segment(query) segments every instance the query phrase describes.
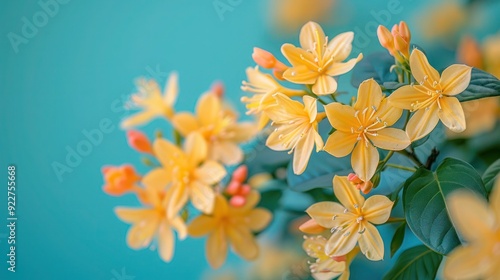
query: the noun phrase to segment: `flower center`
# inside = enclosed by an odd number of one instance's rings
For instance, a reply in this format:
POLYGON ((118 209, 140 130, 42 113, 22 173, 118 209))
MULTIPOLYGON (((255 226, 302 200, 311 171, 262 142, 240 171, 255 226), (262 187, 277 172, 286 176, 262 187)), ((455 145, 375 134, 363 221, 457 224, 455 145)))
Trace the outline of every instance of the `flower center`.
POLYGON ((365 145, 368 145, 368 140, 367 135, 372 136, 378 136, 378 131, 383 129, 387 127, 387 123, 375 115, 378 109, 374 106, 370 108, 365 108, 360 111, 356 111, 354 115, 358 122, 360 126, 358 127, 351 127, 351 133, 358 134, 357 140, 365 140, 365 145), (370 114, 367 113, 370 111, 370 114))

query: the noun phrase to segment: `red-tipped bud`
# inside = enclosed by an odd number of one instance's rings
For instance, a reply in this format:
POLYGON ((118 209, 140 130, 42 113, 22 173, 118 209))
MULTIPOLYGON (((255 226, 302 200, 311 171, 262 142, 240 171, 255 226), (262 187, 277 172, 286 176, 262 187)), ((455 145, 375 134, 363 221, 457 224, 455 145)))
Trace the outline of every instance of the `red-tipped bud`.
POLYGON ((239 193, 240 187, 241 184, 239 182, 232 180, 228 185, 226 188, 225 192, 230 195, 235 195, 239 193))
POLYGON ((231 199, 229 201, 230 205, 234 207, 239 207, 243 206, 246 202, 246 197, 238 195, 231 197, 231 199))
POLYGON ((213 83, 211 87, 211 92, 217 96, 218 97, 222 99, 224 98, 225 91, 225 87, 223 83, 219 81, 217 81, 213 83))
POLYGON ((263 68, 270 69, 274 68, 277 62, 277 60, 274 56, 274 55, 267 51, 260 48, 254 47, 252 55, 252 57, 256 64, 263 68))
POLYGON ((385 48, 392 54, 393 54, 394 50, 394 41, 393 36, 389 30, 385 27, 381 25, 379 25, 377 29, 377 34, 380 44, 385 48))
POLYGON ((146 135, 139 131, 134 130, 130 130, 128 131, 127 132, 127 138, 129 146, 136 150, 140 152, 145 153, 153 154, 153 151, 152 146, 149 140, 146 136, 146 135))
POLYGON ((241 165, 233 172, 232 176, 232 180, 242 183, 246 181, 248 174, 248 167, 245 165, 241 165))
POLYGON ((127 192, 133 191, 136 184, 141 178, 135 171, 131 165, 125 165, 120 167, 108 166, 102 168, 102 172, 104 177, 105 183, 103 189, 108 195, 118 196, 122 195, 127 192))

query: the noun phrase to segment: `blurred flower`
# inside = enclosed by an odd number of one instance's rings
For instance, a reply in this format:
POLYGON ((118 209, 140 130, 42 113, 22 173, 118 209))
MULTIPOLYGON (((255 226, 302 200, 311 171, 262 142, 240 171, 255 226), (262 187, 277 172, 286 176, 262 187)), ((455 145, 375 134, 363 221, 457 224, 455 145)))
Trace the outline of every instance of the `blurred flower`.
POLYGON ((219 182, 226 174, 225 168, 213 160, 205 160, 207 155, 207 147, 205 141, 199 133, 191 133, 185 140, 184 145, 182 150, 178 147, 164 139, 160 138, 155 141, 153 145, 154 154, 163 167, 154 169, 144 176, 142 183, 158 190, 167 190, 166 196, 167 210, 171 218, 176 215, 187 202, 189 198, 193 206, 204 213, 212 213, 215 194, 211 186, 219 182))
POLYGON ((350 272, 349 268, 350 264, 359 251, 358 247, 355 248, 345 256, 339 257, 329 257, 325 252, 325 246, 328 240, 319 235, 314 237, 310 237, 304 236, 303 248, 309 256, 314 258, 317 260, 309 266, 314 279, 321 280, 331 279, 339 277, 338 280, 349 280, 350 272))
POLYGON ((305 169, 307 165, 314 146, 316 143, 316 152, 320 151, 323 146, 323 141, 318 132, 318 123, 325 117, 325 113, 318 113, 316 99, 309 96, 303 96, 303 104, 290 98, 282 93, 277 93, 273 95, 277 104, 267 110, 266 113, 273 122, 272 125, 276 127, 274 131, 270 134, 266 142, 267 146, 272 149, 278 151, 290 150, 289 153, 294 153, 293 160, 293 170, 295 174, 301 174, 305 169))
MULTIPOLYGON (((303 258, 297 251, 290 248, 291 243, 279 246, 277 241, 267 240, 260 246, 261 250, 259 256, 247 269, 247 276, 245 279, 251 280, 260 279, 306 279, 308 273, 302 268, 303 258), (288 275, 297 277, 296 278, 286 277, 288 275)), ((242 279, 241 275, 238 279, 242 279)))
POLYGON ((244 205, 246 203, 247 195, 250 193, 251 189, 250 185, 246 184, 245 183, 248 173, 248 169, 246 165, 241 165, 233 172, 232 177, 230 181, 225 190, 225 193, 229 194, 231 197, 229 201, 229 204, 235 207, 239 207, 244 205))
POLYGON ((103 166, 102 171, 105 182, 103 189, 107 194, 115 196, 120 196, 128 192, 135 191, 140 188, 136 185, 141 179, 141 175, 137 174, 132 165, 124 165, 120 167, 110 166, 103 166))
POLYGON ((495 35, 487 37, 484 42, 482 48, 484 56, 484 70, 485 70, 500 79, 500 33, 495 35))
POLYGON ((476 100, 473 100, 461 103, 463 109, 466 122, 466 129, 458 134, 450 130, 446 131, 448 137, 453 138, 469 138, 484 132, 489 132, 493 130, 500 116, 499 97, 490 97, 476 100))
POLYGON ((140 152, 152 154, 153 152, 151 144, 147 137, 142 132, 134 130, 130 130, 128 131, 127 132, 127 138, 129 146, 140 152))
POLYGON ((175 215, 171 219, 167 213, 168 210, 165 207, 165 197, 163 193, 153 189, 146 188, 149 193, 149 197, 153 207, 145 208, 131 208, 119 207, 115 208, 116 215, 123 221, 132 225, 127 234, 127 242, 128 246, 134 249, 140 249, 148 246, 156 235, 158 239, 158 252, 160 256, 165 262, 169 262, 172 258, 174 251, 174 241, 173 228, 177 232, 179 239, 183 240, 187 234, 187 229, 183 219, 175 215))
POLYGON ((246 71, 248 82, 244 81, 241 89, 245 91, 254 93, 254 95, 250 97, 245 96, 241 98, 242 102, 246 103, 247 114, 254 114, 259 116, 258 125, 258 129, 261 130, 270 121, 265 112, 268 108, 276 104, 276 102, 272 95, 278 92, 282 93, 288 96, 299 96, 305 94, 305 92, 300 90, 294 90, 286 88, 280 85, 271 75, 260 72, 258 67, 253 68, 249 67, 246 71))
POLYGON ((357 58, 353 58, 346 62, 342 62, 348 57, 352 49, 352 43, 354 36, 354 32, 346 32, 338 35, 329 42, 320 26, 314 22, 309 22, 302 27, 300 34, 300 41, 301 49, 290 44, 284 44, 281 49, 283 54, 292 65, 283 73, 283 77, 287 80, 294 83, 312 85, 312 92, 318 95, 334 94, 337 89, 337 81, 332 77, 341 75, 350 71, 363 56, 360 53, 357 58))
POLYGON ((271 10, 271 19, 280 31, 290 33, 295 32, 303 25, 309 21, 327 22, 332 18, 333 8, 337 2, 336 0, 276 0, 268 2, 273 6, 271 10))
POLYGON ((196 115, 186 112, 181 112, 174 115, 172 119, 172 123, 176 129, 186 138, 191 132, 197 132, 201 134, 205 140, 209 159, 219 161, 228 165, 237 164, 243 160, 243 152, 237 144, 248 140, 256 134, 256 127, 254 123, 248 122, 237 123, 235 114, 225 109, 222 100, 214 94, 209 92, 201 96, 197 104, 196 111, 196 115))
POLYGON ((366 182, 362 180, 355 174, 354 173, 350 173, 347 178, 357 189, 361 191, 365 194, 368 194, 371 190, 373 187, 373 183, 370 181, 366 181, 366 182))
POLYGON ((381 45, 388 50, 390 54, 394 57, 401 63, 407 62, 411 54, 409 53, 410 47, 411 34, 407 25, 403 20, 398 24, 394 25, 391 32, 385 27, 380 24, 377 30, 378 39, 381 45))
POLYGON ((247 260, 252 260, 258 257, 259 251, 259 247, 252 232, 256 232, 265 228, 271 220, 272 216, 268 210, 261 208, 255 208, 260 199, 260 194, 257 192, 252 192, 248 197, 245 205, 235 208, 228 204, 225 198, 221 195, 216 196, 213 214, 209 216, 204 214, 197 217, 192 221, 188 228, 189 236, 198 237, 209 234, 206 244, 206 256, 210 265, 214 268, 219 268, 225 262, 227 254, 228 246, 230 244, 235 253, 247 260))
POLYGON ((457 230, 466 242, 465 245, 459 246, 452 251, 445 262, 444 273, 445 278, 450 279, 499 279, 500 275, 500 181, 498 178, 489 198, 490 204, 482 198, 480 198, 476 195, 462 190, 451 194, 447 199, 448 211, 451 219, 457 230))
POLYGON ((373 195, 365 201, 364 197, 360 193, 348 180, 346 176, 335 176, 333 180, 333 188, 335 195, 341 204, 334 202, 322 202, 316 203, 309 207, 306 211, 319 225, 327 228, 331 228, 332 235, 325 245, 325 254, 332 257, 338 257, 346 255, 353 250, 357 243, 359 244, 361 251, 367 258, 374 261, 381 260, 384 255, 384 250, 383 241, 377 229, 373 224, 382 224, 388 220, 393 204, 386 196, 378 195, 373 195))
POLYGON ((379 86, 372 78, 363 82, 359 87, 357 100, 353 107, 339 103, 331 103, 325 106, 325 111, 329 121, 336 130, 329 137, 325 145, 324 150, 336 157, 342 157, 346 156, 352 152, 351 163, 354 171, 362 181, 369 181, 375 173, 379 160, 379 155, 378 151, 375 147, 387 150, 401 150, 406 148, 410 143, 407 135, 403 130, 394 128, 387 128, 396 122, 402 114, 402 110, 389 105, 379 86))
POLYGON ((457 51, 457 60, 467 65, 481 69, 483 69, 483 59, 481 50, 479 45, 477 41, 473 37, 469 36, 464 36, 458 46, 457 51))
POLYGON ((468 87, 471 77, 471 67, 464 65, 455 64, 450 66, 443 71, 441 76, 429 63, 425 55, 419 49, 413 49, 410 59, 410 66, 412 74, 418 84, 404 86, 398 89, 388 98, 391 105, 400 108, 409 110, 415 112, 409 121, 406 130, 412 142, 422 138, 431 132, 436 126, 439 120, 450 129, 455 132, 462 132, 466 127, 465 116, 461 105, 456 96, 461 93, 468 87))
POLYGON ((267 69, 272 69, 273 71, 273 75, 277 78, 281 80, 283 80, 283 76, 282 78, 283 73, 288 67, 280 61, 273 55, 269 52, 265 50, 255 47, 254 47, 252 55, 252 57, 256 64, 261 67, 267 69))
POLYGON ((134 115, 129 117, 122 121, 121 126, 122 128, 127 129, 144 124, 157 117, 163 117, 170 119, 174 113, 173 107, 177 97, 178 91, 178 78, 177 73, 173 72, 169 77, 162 97, 160 88, 156 81, 143 79, 138 80, 137 85, 139 92, 132 96, 132 104, 142 109, 142 112, 137 113, 134 115))
POLYGON ((427 6, 426 10, 419 12, 417 21, 420 25, 423 36, 428 40, 434 40, 436 39, 445 41, 454 37, 459 31, 463 29, 464 25, 467 21, 467 11, 464 5, 461 4, 459 0, 446 0, 448 1, 434 2, 435 4, 427 6))
POLYGON ((263 172, 255 174, 248 179, 248 183, 252 188, 256 188, 257 189, 263 187, 268 181, 273 180, 273 176, 269 173, 265 172, 263 172))

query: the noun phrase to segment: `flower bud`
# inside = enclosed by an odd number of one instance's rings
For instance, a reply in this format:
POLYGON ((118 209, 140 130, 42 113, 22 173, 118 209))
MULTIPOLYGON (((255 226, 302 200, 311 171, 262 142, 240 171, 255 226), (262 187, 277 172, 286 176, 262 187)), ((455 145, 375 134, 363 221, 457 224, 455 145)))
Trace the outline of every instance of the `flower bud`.
POLYGON ((125 165, 120 167, 108 166, 102 168, 102 172, 104 177, 105 183, 103 189, 107 194, 115 196, 120 196, 130 191, 134 190, 135 184, 140 181, 141 177, 135 172, 134 168, 130 165, 125 165))
POLYGON ((394 41, 393 36, 389 30, 385 27, 381 25, 379 25, 377 29, 377 34, 380 44, 385 48, 391 53, 391 55, 395 52, 394 46, 394 41))
POLYGON ((269 52, 265 50, 255 47, 254 47, 252 55, 252 57, 256 64, 260 66, 261 67, 268 69, 273 69, 277 63, 277 59, 269 52))
POLYGON ((142 132, 134 130, 131 130, 127 131, 127 138, 129 146, 136 150, 140 152, 145 153, 153 154, 153 151, 152 146, 149 140, 148 139, 142 132))

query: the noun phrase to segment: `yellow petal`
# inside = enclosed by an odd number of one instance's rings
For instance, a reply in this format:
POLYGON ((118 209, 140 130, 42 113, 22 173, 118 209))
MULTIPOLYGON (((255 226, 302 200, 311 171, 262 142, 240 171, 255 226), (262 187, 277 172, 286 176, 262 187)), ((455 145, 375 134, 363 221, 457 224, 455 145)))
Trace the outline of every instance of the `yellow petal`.
POLYGON ((354 147, 357 142, 357 134, 349 133, 341 131, 335 131, 329 136, 325 145, 324 150, 336 157, 342 157, 346 156, 351 153, 354 147))
POLYGON ((333 77, 326 75, 323 74, 318 76, 316 81, 314 85, 312 87, 312 92, 316 94, 317 95, 326 95, 334 93, 337 89, 337 82, 333 77))
POLYGON ((201 166, 197 168, 195 172, 195 176, 197 180, 198 181, 204 184, 209 185, 215 184, 219 182, 225 177, 227 173, 223 166, 217 162, 215 161, 205 161, 201 166))
POLYGON ((159 225, 160 219, 160 215, 150 215, 147 219, 133 225, 129 230, 127 236, 127 243, 130 248, 137 249, 143 248, 149 245, 157 230, 159 225))
POLYGON ((257 123, 258 123, 257 128, 258 131, 261 131, 269 122, 269 118, 264 112, 259 115, 257 123))
POLYGON ((163 261, 168 262, 172 259, 175 244, 174 239, 173 233, 171 229, 167 223, 163 222, 162 222, 159 227, 158 234, 158 252, 160 256, 163 261))
POLYGON ((364 222, 365 230, 360 236, 359 240, 358 240, 361 251, 369 260, 375 261, 382 260, 384 255, 384 246, 383 241, 377 229, 372 224, 364 222))
POLYGON ((346 266, 345 262, 337 262, 332 259, 327 259, 322 261, 311 264, 310 269, 311 267, 311 271, 317 271, 314 273, 312 273, 314 279, 317 280, 329 280, 333 279, 343 273, 344 270, 346 266))
POLYGON ((215 141, 211 143, 209 154, 209 159, 215 160, 220 162, 226 165, 234 165, 239 163, 243 160, 244 156, 243 152, 239 146, 235 143, 230 141, 215 141))
POLYGON ((185 136, 189 135, 192 132, 199 129, 199 125, 198 121, 195 116, 194 116, 190 113, 185 112, 182 112, 178 113, 173 116, 171 121, 176 130, 182 135, 185 136))
POLYGON ((343 104, 335 102, 324 106, 328 119, 330 123, 335 129, 346 132, 351 132, 351 128, 355 127, 355 128, 359 127, 359 123, 355 117, 355 111, 352 107, 345 105, 341 105, 343 104))
POLYGON ((465 65, 454 64, 445 69, 442 74, 441 79, 442 93, 446 95, 451 96, 456 95, 463 92, 468 86, 470 84, 472 67, 465 65))
POLYGON ((427 109, 421 109, 415 112, 413 116, 410 119, 407 126, 406 131, 411 141, 415 141, 424 137, 432 131, 435 127, 439 121, 438 110, 437 104, 433 104, 427 109))
POLYGON ((178 75, 176 72, 172 72, 169 76, 165 87, 163 99, 166 105, 172 106, 175 102, 178 94, 178 75))
POLYGON ((248 221, 248 226, 251 230, 255 232, 263 230, 267 225, 271 222, 272 216, 271 212, 266 209, 262 208, 258 208, 252 210, 247 217, 248 221))
POLYGON ((486 274, 485 272, 491 269, 490 264, 491 262, 486 261, 487 256, 482 255, 478 247, 468 246, 464 247, 460 246, 451 252, 449 256, 445 261, 443 272, 443 275, 448 279, 482 279, 486 274))
POLYGON ((328 59, 333 56, 336 61, 343 61, 348 57, 351 52, 352 48, 352 42, 354 38, 354 32, 344 32, 336 36, 329 42, 327 47, 325 51, 324 57, 328 59))
POLYGON ((178 183, 178 184, 171 186, 167 192, 165 197, 165 201, 167 206, 167 216, 169 219, 173 219, 185 205, 187 202, 189 193, 184 185, 178 183))
POLYGON ((247 260, 252 260, 256 258, 259 253, 259 248, 252 233, 247 229, 243 227, 237 227, 231 226, 226 228, 226 231, 231 244, 232 248, 236 254, 247 260))
POLYGON ((277 93, 273 95, 278 105, 278 106, 282 106, 287 113, 291 114, 295 113, 297 114, 301 114, 304 110, 304 105, 298 101, 294 100, 293 100, 289 97, 281 93, 277 93))
MULTIPOLYGON (((223 139, 229 139, 233 142, 239 143, 242 142, 250 140, 257 132, 257 127, 255 123, 253 122, 242 122, 238 123, 235 123, 227 127, 228 133, 232 135, 223 139)), ((267 125, 267 120, 266 123, 267 125)))
POLYGON ((359 190, 352 184, 348 181, 347 176, 339 176, 335 175, 333 182, 333 187, 334 193, 342 205, 352 213, 356 213, 358 208, 362 207, 365 201, 364 197, 361 195, 359 190))
POLYGON ((200 215, 192 220, 188 227, 188 232, 190 236, 195 237, 200 237, 206 235, 211 232, 214 231, 217 225, 217 221, 215 218, 203 215, 200 215))
POLYGON ((431 85, 435 82, 439 83, 440 77, 438 71, 433 68, 429 63, 426 57, 423 52, 415 48, 410 55, 410 66, 413 76, 418 83, 424 84, 431 85))
POLYGON ((145 220, 149 219, 152 216, 156 215, 156 211, 153 209, 149 209, 137 208, 139 209, 129 208, 118 207, 114 209, 114 211, 118 218, 125 222, 130 223, 138 223, 145 220))
POLYGON ((376 113, 376 116, 380 118, 383 122, 387 123, 386 126, 391 126, 399 120, 403 112, 403 110, 394 106, 390 104, 389 99, 390 98, 384 98, 381 102, 379 107, 376 113))
POLYGON ((360 179, 364 181, 369 181, 374 174, 378 165, 379 158, 379 154, 377 149, 370 143, 368 143, 364 140, 360 140, 354 149, 351 158, 351 162, 353 169, 360 179))
POLYGON ((383 97, 382 91, 379 85, 373 79, 369 79, 362 82, 359 87, 358 92, 357 98, 356 102, 353 107, 356 110, 362 111, 366 108, 370 108, 373 106, 377 108, 379 107, 382 100, 384 96, 383 97))
POLYGON ((314 140, 316 147, 316 152, 320 152, 323 148, 324 146, 324 142, 321 136, 317 131, 317 123, 314 129, 313 128, 314 132, 314 140))
POLYGON ((202 126, 208 126, 216 124, 217 122, 221 120, 222 111, 221 100, 215 95, 210 93, 206 93, 201 96, 197 103, 196 112, 197 118, 202 126))
POLYGON ((143 185, 147 188, 149 188, 157 191, 164 190, 168 185, 171 181, 171 177, 169 173, 164 169, 166 168, 156 168, 151 171, 144 176, 141 181, 143 185))
POLYGON ((447 204, 448 212, 453 223, 458 232, 469 242, 485 242, 490 238, 493 233, 493 228, 495 224, 495 217, 488 207, 488 203, 471 192, 463 191, 456 191, 448 196, 446 200, 447 204), (465 204, 468 207, 464 207, 465 204))
POLYGON ((393 128, 386 128, 377 132, 376 136, 371 135, 367 135, 367 136, 374 146, 387 150, 392 150, 397 151, 402 150, 409 146, 411 142, 410 141, 408 136, 404 130, 393 128))
POLYGON ((366 200, 362 208, 363 218, 373 224, 380 224, 384 223, 388 220, 394 203, 388 198, 382 195, 373 195, 366 200))
POLYGON ((462 107, 460 103, 456 97, 443 97, 438 100, 441 106, 441 110, 438 110, 438 115, 442 122, 446 126, 451 130, 455 132, 463 132, 466 128, 466 122, 464 112, 462 107))
POLYGON ((363 54, 359 54, 358 57, 351 59, 344 63, 332 63, 330 67, 327 69, 326 74, 330 75, 331 76, 338 76, 346 73, 353 69, 357 62, 358 62, 363 58, 363 54))
POLYGON ((171 226, 173 228, 177 231, 177 235, 180 240, 182 240, 186 238, 188 229, 184 221, 181 217, 178 216, 170 220, 171 226))
POLYGON ((314 84, 318 78, 319 74, 315 71, 310 70, 307 66, 303 65, 299 65, 287 69, 283 74, 283 78, 293 83, 300 84, 314 84))
POLYGON ((193 132, 188 135, 185 140, 184 145, 184 150, 187 156, 189 165, 193 168, 197 166, 203 161, 204 161, 207 156, 207 144, 205 140, 199 132, 193 132))
POLYGON ((317 100, 314 98, 310 96, 303 96, 304 108, 304 110, 308 113, 309 117, 309 121, 312 123, 316 120, 317 114, 317 100))
POLYGON ((325 201, 326 202, 319 202, 312 205, 306 210, 307 214, 317 223, 321 226, 325 228, 332 228, 339 225, 339 223, 343 223, 350 216, 345 214, 344 213, 345 207, 338 203, 325 201))
POLYGON ((320 25, 315 22, 310 21, 304 25, 301 29, 299 38, 301 47, 306 50, 313 52, 315 52, 317 57, 321 58, 323 54, 324 47, 326 44, 325 39, 325 35, 320 25))
POLYGON ((294 151, 293 162, 293 170, 295 174, 300 174, 304 172, 307 166, 312 152, 314 147, 315 139, 315 131, 311 129, 306 133, 304 137, 300 139, 296 146, 294 151))
POLYGON ((184 153, 176 146, 170 142, 162 138, 159 138, 154 141, 153 145, 153 149, 155 156, 162 165, 162 166, 167 167, 171 164, 172 159, 175 159, 176 161, 183 162, 184 157, 184 153))
POLYGON ((329 256, 337 257, 339 256, 343 256, 350 252, 355 246, 360 236, 358 232, 358 224, 354 222, 350 224, 342 231, 337 231, 333 233, 327 242, 325 246, 325 253, 329 256))
POLYGON ((301 66, 310 71, 312 70, 316 70, 317 64, 314 60, 314 55, 307 51, 289 44, 284 44, 281 48, 282 53, 293 66, 291 69, 301 66), (308 68, 309 65, 312 69, 308 68))
POLYGON ((259 202, 261 198, 260 193, 257 191, 252 191, 247 195, 246 202, 243 206, 242 206, 236 209, 240 209, 244 211, 247 211, 254 208, 259 202))
POLYGON ((197 181, 195 181, 190 183, 189 188, 190 198, 191 202, 195 208, 206 214, 212 214, 214 206, 215 194, 214 190, 209 186, 197 181))
POLYGON ((222 266, 226 259, 227 255, 227 241, 224 233, 224 229, 222 227, 218 227, 211 233, 207 239, 206 246, 206 256, 209 263, 212 268, 216 269, 222 266))
POLYGON ((412 86, 408 85, 399 88, 395 91, 387 98, 389 102, 388 105, 407 110, 412 110, 412 104, 418 103, 422 103, 429 99, 429 96, 426 94, 416 90, 415 87, 419 86, 412 86))
POLYGON ((122 129, 129 129, 146 123, 152 120, 152 119, 156 117, 156 115, 153 111, 147 110, 143 111, 135 114, 123 120, 120 125, 122 129))
POLYGON ((496 179, 496 180, 492 190, 489 197, 490 205, 493 211, 496 216, 496 220, 500 225, 500 177, 498 173, 496 179))

